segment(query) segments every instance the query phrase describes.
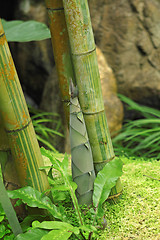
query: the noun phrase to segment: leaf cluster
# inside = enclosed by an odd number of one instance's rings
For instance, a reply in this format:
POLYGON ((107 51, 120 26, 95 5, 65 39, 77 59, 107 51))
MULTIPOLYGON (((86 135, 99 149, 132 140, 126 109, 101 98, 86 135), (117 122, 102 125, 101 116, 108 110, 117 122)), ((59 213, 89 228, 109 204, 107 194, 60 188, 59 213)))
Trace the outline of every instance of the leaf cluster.
MULTIPOLYGON (((106 164, 102 171, 99 172, 95 181, 93 200, 93 205, 89 208, 83 206, 79 206, 78 203, 75 192, 77 185, 72 180, 72 178, 68 170, 68 158, 66 153, 63 160, 61 161, 56 158, 53 152, 42 148, 41 151, 44 156, 50 159, 52 165, 50 166, 42 167, 41 170, 48 169, 49 167, 48 176, 51 188, 48 190, 47 195, 39 192, 30 187, 26 187, 12 191, 8 191, 9 198, 18 198, 23 200, 21 201, 28 206, 33 208, 37 207, 46 211, 45 214, 50 218, 46 220, 41 216, 27 216, 21 224, 24 233, 18 235, 14 240, 25 240, 33 238, 36 240, 40 239, 44 240, 51 239, 88 239, 96 239, 97 229, 100 228, 100 223, 105 220, 103 204, 109 195, 112 187, 116 184, 117 179, 122 175, 122 162, 117 158, 106 164), (61 176, 61 181, 58 182, 54 176, 55 169, 61 176), (69 208, 72 213, 72 218, 70 218, 67 212, 69 208)), ((101 228, 103 228, 102 224, 101 228)))
POLYGON ((55 136, 57 136, 64 137, 62 133, 62 123, 59 114, 50 112, 44 112, 40 110, 38 110, 30 106, 29 107, 29 111, 31 115, 31 117, 35 132, 36 132, 36 136, 40 144, 56 153, 57 151, 54 146, 56 146, 56 141, 55 136), (50 124, 54 125, 54 129, 53 129, 45 125, 49 125, 50 124))
POLYGON ((11 229, 10 225, 8 223, 7 218, 3 209, 0 204, 0 239, 9 240, 15 239, 14 238, 14 236, 11 229))
POLYGON ((125 123, 120 133, 113 139, 113 143, 115 151, 119 154, 126 153, 130 156, 142 156, 148 158, 153 158, 160 159, 160 147, 159 143, 160 139, 160 111, 149 107, 140 105, 128 98, 122 95, 119 95, 121 100, 128 105, 128 110, 133 110, 138 112, 141 116, 141 118, 136 120, 129 121, 125 123))

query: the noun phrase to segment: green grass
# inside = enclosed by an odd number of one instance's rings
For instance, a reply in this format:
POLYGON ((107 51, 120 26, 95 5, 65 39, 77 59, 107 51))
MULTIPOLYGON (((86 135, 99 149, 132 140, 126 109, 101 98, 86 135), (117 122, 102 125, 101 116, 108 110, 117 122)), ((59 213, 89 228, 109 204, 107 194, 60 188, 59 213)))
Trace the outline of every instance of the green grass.
POLYGON ((160 181, 151 179, 151 178, 144 176, 145 175, 160 179, 160 162, 154 160, 146 161, 142 158, 136 159, 123 157, 122 160, 124 163, 124 167, 123 169, 124 173, 121 178, 123 186, 123 194, 118 204, 113 205, 109 203, 105 203, 105 210, 107 222, 107 228, 103 231, 100 232, 99 240, 110 240, 114 239, 116 240, 127 239, 150 240, 160 240, 160 204, 159 206, 160 198, 160 181))
MULTIPOLYGON (((124 172, 121 179, 123 186, 123 192, 122 196, 117 204, 111 204, 107 201, 104 205, 105 213, 105 218, 107 222, 107 227, 103 230, 104 229, 99 229, 98 237, 97 240, 127 240, 131 239, 144 240, 160 240, 160 204, 159 206, 160 198, 160 162, 155 159, 144 160, 143 158, 134 158, 120 157, 124 164, 123 171, 124 172), (156 178, 152 179, 151 177, 156 178)), ((75 221, 75 211, 71 208, 70 203, 65 202, 68 206, 68 216, 70 220, 75 221)), ((84 221, 89 222, 89 216, 87 214, 84 221)), ((45 165, 48 165, 48 161, 46 157, 45 161, 45 165)), ((57 155, 57 157, 61 159, 63 155, 57 155)), ((58 177, 58 181, 62 182, 62 179, 58 177)), ((1 217, 5 214, 0 214, 1 217)), ((4 222, 2 221, 0 225, 4 222)), ((73 237, 70 239, 74 239, 73 237)))

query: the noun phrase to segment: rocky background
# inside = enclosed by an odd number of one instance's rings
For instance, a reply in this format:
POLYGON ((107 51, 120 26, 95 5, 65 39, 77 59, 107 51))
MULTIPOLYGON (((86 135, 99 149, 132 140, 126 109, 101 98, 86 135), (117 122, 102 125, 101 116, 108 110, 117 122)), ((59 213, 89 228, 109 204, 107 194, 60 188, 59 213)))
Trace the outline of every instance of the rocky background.
MULTIPOLYGON (((117 92, 127 96, 139 103, 160 109, 160 0, 89 0, 91 16, 97 49, 97 53, 100 72, 106 113, 110 130, 112 134, 121 128, 123 120, 123 106, 117 96, 117 92)), ((58 92, 58 81, 54 64, 54 59, 50 40, 43 40, 45 41, 26 43, 14 43, 10 44, 12 53, 18 73, 27 101, 40 108, 45 111, 50 111, 59 113, 63 122, 63 110, 60 95, 58 92)), ((6 20, 19 19, 27 20, 32 19, 47 23, 47 14, 43 0, 6 0, 1 2, 0 16, 6 20)), ((57 149, 64 152, 64 139, 57 137, 57 149)), ((125 118, 134 119, 135 115, 131 115, 125 110, 125 118)))

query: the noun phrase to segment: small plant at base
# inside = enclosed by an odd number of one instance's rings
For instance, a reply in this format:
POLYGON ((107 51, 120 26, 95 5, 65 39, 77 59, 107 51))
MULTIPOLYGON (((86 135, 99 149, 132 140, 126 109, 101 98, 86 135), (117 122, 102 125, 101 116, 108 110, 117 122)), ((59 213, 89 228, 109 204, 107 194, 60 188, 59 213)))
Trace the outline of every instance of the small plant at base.
MULTIPOLYGON (((67 239, 73 235, 75 239, 96 239, 97 228, 100 228, 99 224, 104 217, 104 212, 102 207, 103 203, 108 197, 110 193, 112 187, 115 186, 117 180, 122 174, 122 162, 117 158, 110 162, 106 164, 103 170, 99 172, 95 181, 93 199, 93 207, 87 209, 85 206, 79 207, 75 192, 77 186, 72 180, 71 176, 68 172, 68 158, 66 154, 62 162, 54 158, 54 154, 50 151, 43 148, 41 150, 42 154, 49 158, 52 164, 52 166, 40 168, 43 169, 50 168, 49 173, 54 169, 60 173, 64 183, 56 186, 54 179, 50 178, 49 180, 51 185, 54 184, 54 190, 58 190, 60 193, 68 191, 72 200, 73 205, 75 214, 75 220, 67 218, 67 212, 63 206, 61 201, 58 202, 58 205, 51 202, 50 198, 39 192, 30 187, 26 187, 16 190, 8 192, 10 198, 19 198, 30 207, 36 207, 40 208, 45 209, 51 214, 54 219, 53 221, 32 221, 32 227, 26 233, 20 234, 15 238, 17 240, 28 239, 32 236, 40 236, 36 239, 48 240, 46 239, 54 239, 58 240, 63 238, 63 240, 67 239), (89 215, 90 221, 85 221, 85 215, 89 215)), ((102 227, 104 227, 104 223, 102 227)), ((54 201, 54 195, 53 198, 54 201)))

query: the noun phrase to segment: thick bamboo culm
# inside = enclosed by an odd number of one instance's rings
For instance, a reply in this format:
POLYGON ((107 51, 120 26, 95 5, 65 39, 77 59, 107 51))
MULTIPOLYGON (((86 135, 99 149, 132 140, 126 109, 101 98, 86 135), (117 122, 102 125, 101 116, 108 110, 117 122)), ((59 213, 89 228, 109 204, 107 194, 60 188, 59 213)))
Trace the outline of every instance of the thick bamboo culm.
POLYGON ((69 46, 69 42, 67 29, 65 20, 63 4, 62 0, 45 0, 48 16, 50 32, 51 32, 51 38, 54 55, 56 67, 58 75, 59 83, 61 94, 61 98, 63 102, 65 115, 67 124, 69 121, 69 103, 70 99, 69 88, 69 81, 70 79, 74 79, 74 74, 72 68, 71 62, 71 58, 69 46))
MULTIPOLYGON (((97 174, 103 167, 106 163, 114 159, 115 156, 109 131, 106 117, 104 109, 104 104, 102 94, 100 78, 97 60, 96 52, 96 48, 94 40, 93 32, 91 24, 90 15, 87 0, 63 0, 66 21, 69 37, 74 68, 76 77, 76 82, 78 87, 79 93, 79 100, 82 111, 83 112, 88 134, 93 156, 95 170, 97 174)), ((116 195, 123 190, 119 180, 117 186, 113 189, 112 194, 116 195)))
POLYGON ((40 150, 33 127, 23 93, 21 87, 7 42, 1 21, 0 22, 0 110, 3 121, 4 127, 8 138, 9 144, 14 161, 18 176, 21 186, 29 185, 42 192, 48 188, 49 184, 45 172, 39 171, 39 167, 43 166, 43 160, 41 155, 40 150))
POLYGON ((110 136, 107 124, 106 117, 104 110, 104 104, 102 94, 101 85, 98 66, 96 54, 96 49, 90 18, 87 0, 65 0, 63 1, 66 19, 70 42, 73 61, 79 93, 79 99, 80 103, 84 116, 92 150, 95 167, 98 172, 102 165, 103 167, 103 163, 110 161, 115 157, 110 136))
POLYGON ((4 128, 1 116, 1 113, 0 116, 0 151, 1 155, 5 155, 6 157, 0 159, 0 163, 2 167, 4 181, 6 189, 13 190, 18 188, 19 187, 20 187, 19 181, 17 176, 15 167, 13 159, 11 155, 10 149, 8 141, 7 135, 4 128))
POLYGON ((93 187, 95 176, 91 149, 88 141, 87 134, 82 112, 81 112, 77 97, 71 99, 70 82, 75 83, 75 78, 70 51, 69 41, 67 29, 65 21, 64 11, 63 4, 62 0, 45 0, 49 19, 49 24, 51 33, 52 43, 56 66, 57 69, 62 99, 64 103, 66 118, 69 124, 70 132, 71 145, 72 165, 72 176, 78 187, 76 191, 77 196, 79 204, 85 204, 89 205, 92 203, 92 199, 93 187), (69 105, 71 110, 70 115, 70 122, 69 119, 69 105), (80 114, 82 115, 80 120, 78 116, 80 114), (87 181, 88 185, 83 183, 87 181), (74 104, 76 100, 76 105, 74 104), (79 159, 80 155, 82 157, 79 159))

